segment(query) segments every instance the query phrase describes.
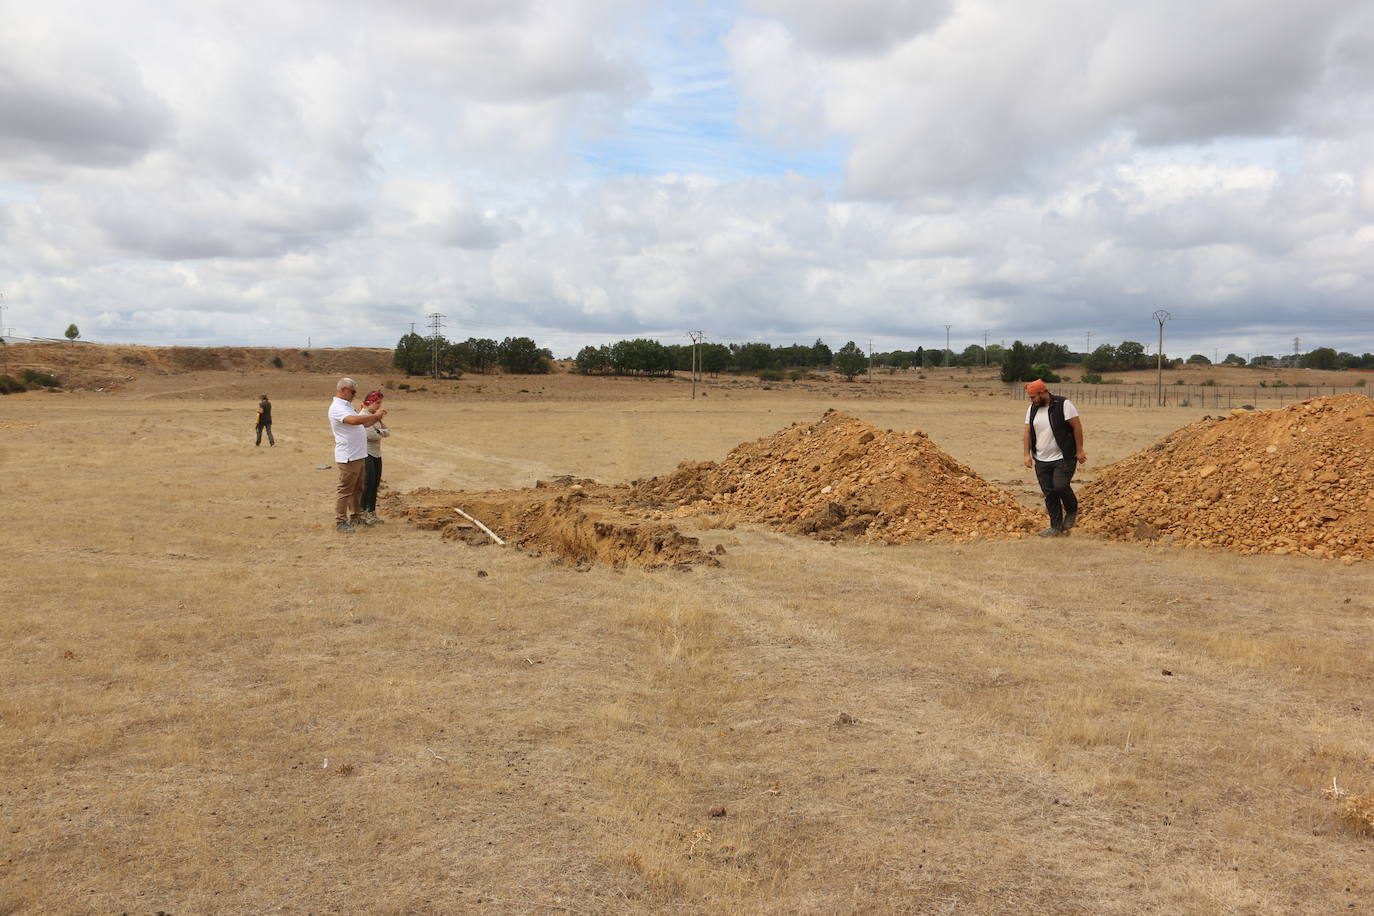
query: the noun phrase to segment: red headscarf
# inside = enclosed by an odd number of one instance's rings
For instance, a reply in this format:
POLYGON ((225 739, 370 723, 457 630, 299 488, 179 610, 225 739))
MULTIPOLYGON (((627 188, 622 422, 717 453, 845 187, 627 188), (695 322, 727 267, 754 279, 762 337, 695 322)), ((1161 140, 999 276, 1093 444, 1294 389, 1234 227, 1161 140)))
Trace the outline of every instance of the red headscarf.
POLYGON ((366 407, 381 401, 383 397, 383 393, 379 390, 373 390, 367 394, 362 403, 362 406, 366 407))
POLYGON ((1025 390, 1028 396, 1047 390, 1047 385, 1043 380, 1037 379, 1025 384, 1025 390))

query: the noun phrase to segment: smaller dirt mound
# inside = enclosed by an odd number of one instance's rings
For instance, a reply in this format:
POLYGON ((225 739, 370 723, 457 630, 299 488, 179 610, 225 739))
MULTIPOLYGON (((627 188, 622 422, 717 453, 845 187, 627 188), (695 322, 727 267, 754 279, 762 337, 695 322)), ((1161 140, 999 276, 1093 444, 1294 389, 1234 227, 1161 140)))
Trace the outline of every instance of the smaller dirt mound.
POLYGON ((1266 411, 1237 410, 1222 418, 1207 418, 1180 429, 1152 447, 1106 467, 1082 492, 1080 526, 1119 539, 1156 540, 1221 547, 1247 554, 1297 552, 1322 558, 1374 558, 1374 400, 1359 394, 1307 400, 1285 408, 1266 411))
POLYGON ((694 565, 720 565, 716 558, 703 552, 697 539, 685 536, 671 525, 634 520, 609 507, 607 495, 610 489, 585 481, 560 485, 562 480, 553 482, 541 481, 534 489, 479 492, 452 492, 425 488, 390 498, 388 509, 406 518, 419 528, 442 531, 442 536, 476 546, 494 543, 486 533, 456 511, 457 507, 480 521, 509 544, 535 556, 550 555, 584 569, 597 562, 618 567, 630 565, 651 568, 688 568, 694 565))
POLYGON ((765 522, 791 532, 829 539, 856 537, 892 543, 934 540, 965 542, 983 538, 1019 537, 1036 523, 1033 515, 1005 491, 991 485, 939 448, 920 430, 904 432, 883 431, 867 423, 830 410, 816 423, 794 425, 757 441, 737 445, 721 463, 684 463, 671 474, 636 483, 632 498, 642 505, 675 506, 674 515, 720 513, 745 521, 765 522))

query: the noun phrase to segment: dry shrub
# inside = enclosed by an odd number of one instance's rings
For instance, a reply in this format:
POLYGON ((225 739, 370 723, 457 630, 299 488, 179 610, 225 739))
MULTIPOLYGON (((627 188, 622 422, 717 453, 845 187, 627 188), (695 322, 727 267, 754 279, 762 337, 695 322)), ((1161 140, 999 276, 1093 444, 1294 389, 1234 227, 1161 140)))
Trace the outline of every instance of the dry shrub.
POLYGON ((1342 819, 1355 833, 1365 836, 1374 836, 1374 792, 1347 797, 1341 812, 1342 819))

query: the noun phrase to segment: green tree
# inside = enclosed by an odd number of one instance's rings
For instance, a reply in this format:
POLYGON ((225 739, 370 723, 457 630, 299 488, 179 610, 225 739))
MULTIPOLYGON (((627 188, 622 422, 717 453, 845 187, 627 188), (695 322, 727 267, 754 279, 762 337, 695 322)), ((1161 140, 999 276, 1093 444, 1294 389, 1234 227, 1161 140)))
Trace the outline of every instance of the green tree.
POLYGON ((1147 368, 1151 363, 1148 358, 1143 344, 1133 341, 1124 341, 1116 348, 1118 364, 1125 370, 1147 368))
POLYGON ((1090 372, 1097 373, 1112 371, 1118 368, 1117 348, 1109 344, 1102 344, 1084 358, 1084 368, 1090 372))
POLYGON ((1229 352, 1223 361, 1223 365, 1238 366, 1244 366, 1246 363, 1245 359, 1237 354, 1229 352))
POLYGON ((498 366, 500 345, 494 339, 478 338, 469 338, 463 343, 465 364, 474 371, 484 373, 498 366))
POLYGON ((1031 364, 1029 351, 1022 341, 1016 340, 1008 351, 1002 364, 1001 375, 1002 381, 1010 383, 1028 381, 1032 378, 1031 373, 1031 364))
POLYGON ((846 380, 852 381, 854 377, 865 369, 868 361, 866 356, 860 348, 851 340, 835 353, 833 359, 833 364, 836 370, 845 376, 846 380))
POLYGON ((1211 360, 1203 354, 1191 354, 1186 360, 1186 364, 1191 365, 1201 365, 1206 366, 1212 364, 1211 360))
POLYGON ((1047 341, 1043 341, 1030 348, 1030 358, 1032 363, 1043 364, 1055 368, 1067 365, 1071 360, 1072 354, 1067 346, 1047 341))
POLYGON ((576 371, 582 374, 598 374, 606 372, 609 368, 609 349, 605 346, 597 347, 589 345, 581 349, 575 359, 575 365, 576 371))
POLYGON ((528 337, 506 337, 499 345, 496 361, 509 372, 517 374, 537 374, 550 372, 551 356, 528 337))
POLYGON ((735 367, 742 372, 752 372, 760 369, 777 368, 778 364, 777 354, 769 344, 765 343, 750 342, 740 345, 732 345, 735 367))
POLYGON ((823 340, 818 338, 811 348, 811 356, 812 364, 818 367, 823 367, 831 365, 833 358, 833 353, 831 349, 823 340))
POLYGON ((1302 364, 1308 368, 1316 369, 1333 370, 1339 368, 1340 364, 1337 352, 1331 347, 1321 347, 1311 351, 1304 356, 1302 364))
POLYGON ((673 356, 666 346, 655 340, 642 338, 623 340, 610 346, 608 357, 610 368, 618 374, 664 374, 670 372, 673 366, 673 356))
POLYGON ((65 331, 65 337, 70 341, 74 341, 81 336, 76 323, 71 323, 65 331))
POLYGON ((705 343, 700 346, 698 355, 701 370, 712 375, 716 375, 730 367, 733 355, 728 346, 718 343, 705 343))
POLYGON ((981 345, 973 344, 967 347, 957 358, 957 364, 965 366, 980 366, 984 365, 986 353, 984 349, 981 345))
POLYGON ((431 369, 430 346, 429 341, 417 333, 411 332, 401 337, 396 346, 393 357, 393 365, 408 375, 418 375, 427 374, 431 369))

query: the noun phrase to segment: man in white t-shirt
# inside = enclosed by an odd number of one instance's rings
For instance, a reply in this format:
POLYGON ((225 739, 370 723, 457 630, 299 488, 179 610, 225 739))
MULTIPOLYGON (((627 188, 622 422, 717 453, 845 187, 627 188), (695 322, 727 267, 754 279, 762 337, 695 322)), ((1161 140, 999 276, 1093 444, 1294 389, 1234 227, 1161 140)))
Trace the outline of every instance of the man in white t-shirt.
POLYGON ((1029 400, 1024 436, 1024 462, 1026 467, 1034 469, 1045 500, 1050 526, 1038 533, 1042 536, 1060 536, 1076 525, 1078 503, 1070 483, 1078 464, 1086 461, 1083 430, 1076 408, 1067 398, 1050 394, 1044 380, 1035 380, 1024 386, 1029 400))
POLYGON ((350 533, 356 529, 349 518, 357 520, 361 524, 372 524, 363 521, 360 509, 360 499, 363 486, 367 451, 366 428, 380 421, 388 411, 379 408, 375 413, 357 413, 351 403, 356 394, 356 382, 350 378, 341 378, 336 385, 336 392, 328 412, 328 416, 335 440, 335 461, 339 469, 339 478, 336 501, 336 531, 350 533))

